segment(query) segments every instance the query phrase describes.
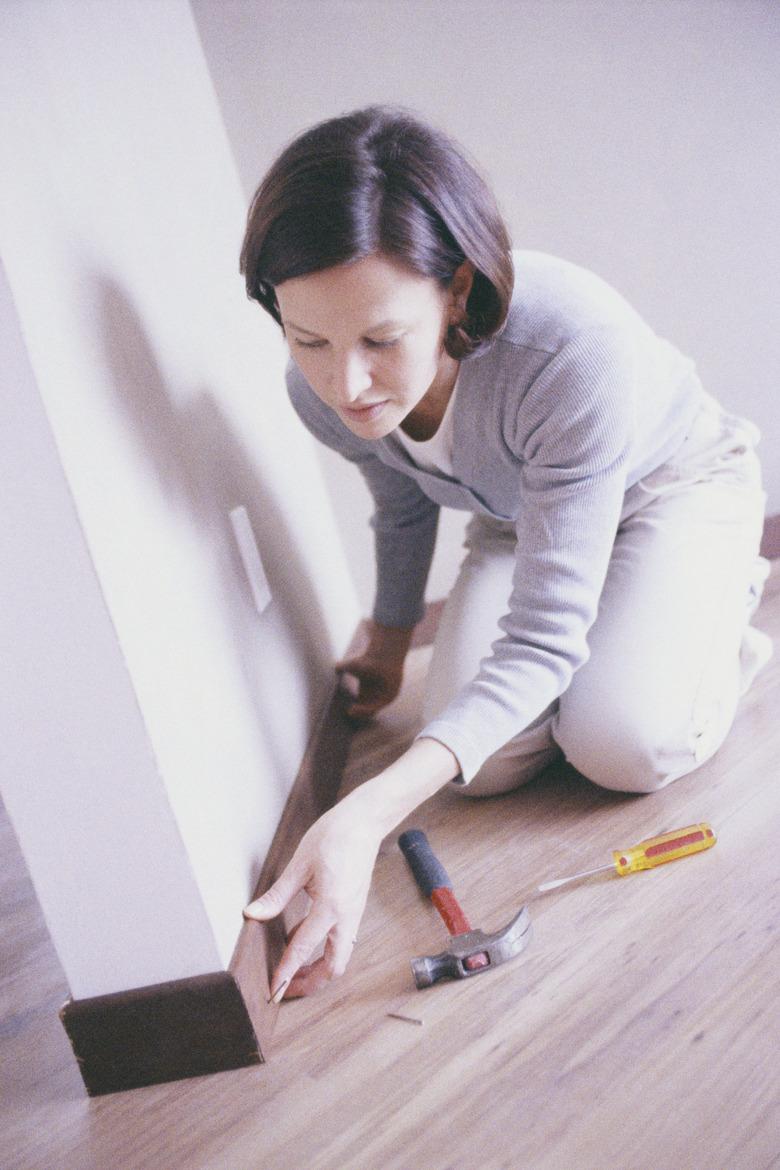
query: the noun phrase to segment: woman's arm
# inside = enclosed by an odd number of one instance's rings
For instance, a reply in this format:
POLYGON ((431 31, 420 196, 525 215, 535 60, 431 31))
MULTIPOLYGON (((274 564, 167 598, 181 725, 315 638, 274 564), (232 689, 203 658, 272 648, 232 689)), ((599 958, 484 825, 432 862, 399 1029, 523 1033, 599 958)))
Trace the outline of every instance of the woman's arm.
POLYGON ((501 636, 491 645, 476 674, 420 732, 448 745, 460 762, 464 781, 468 784, 486 760, 564 693, 574 673, 589 657, 587 637, 596 615, 620 521, 634 432, 636 364, 635 345, 629 332, 598 325, 583 331, 565 345, 519 397, 507 391, 502 426, 503 440, 517 462, 515 567, 506 612, 497 618, 501 636))
POLYGON ((245 916, 260 921, 276 918, 301 890, 306 890, 312 900, 309 912, 293 934, 271 981, 273 1000, 310 994, 343 973, 352 954, 369 889, 374 864, 382 839, 414 809, 460 773, 458 761, 449 749, 432 738, 419 738, 398 760, 356 789, 326 813, 305 834, 288 866, 270 889, 245 909, 245 916), (325 938, 324 955, 312 963, 307 961, 325 938))

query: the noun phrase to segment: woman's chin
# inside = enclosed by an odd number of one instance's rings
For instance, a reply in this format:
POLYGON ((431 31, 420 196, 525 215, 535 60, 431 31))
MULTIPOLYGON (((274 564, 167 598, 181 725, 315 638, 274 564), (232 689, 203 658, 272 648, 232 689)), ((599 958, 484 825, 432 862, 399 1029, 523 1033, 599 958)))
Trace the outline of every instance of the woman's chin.
POLYGON ((388 400, 375 404, 368 408, 358 410, 342 409, 339 413, 342 420, 352 432, 361 437, 377 439, 387 436, 403 419, 403 413, 388 400))

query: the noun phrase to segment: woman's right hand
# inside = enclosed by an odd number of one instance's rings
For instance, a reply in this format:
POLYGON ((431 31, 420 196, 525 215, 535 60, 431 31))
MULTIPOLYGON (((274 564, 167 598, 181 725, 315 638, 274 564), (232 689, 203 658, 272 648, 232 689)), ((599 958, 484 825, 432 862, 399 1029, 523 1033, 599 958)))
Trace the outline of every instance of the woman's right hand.
POLYGON ((272 887, 243 910, 245 917, 264 922, 279 915, 302 889, 312 898, 309 912, 292 934, 271 982, 274 1001, 311 994, 344 972, 352 953, 369 890, 374 863, 383 838, 415 808, 458 774, 459 764, 452 752, 438 741, 424 737, 415 741, 402 756, 373 778, 366 781, 320 817, 304 835, 292 859, 272 887), (311 955, 325 941, 323 956, 311 962, 311 955))
POLYGON ((367 813, 364 800, 353 794, 326 812, 304 835, 292 859, 273 886, 244 910, 244 916, 264 922, 279 915, 302 889, 311 897, 311 906, 306 916, 293 932, 271 981, 275 1001, 311 994, 344 972, 354 947, 370 884, 374 864, 381 840, 381 832, 377 824, 367 813), (323 956, 311 962, 311 955, 324 940, 325 944, 323 956))
POLYGON ((354 719, 369 719, 390 703, 398 695, 402 683, 404 663, 413 633, 413 628, 397 628, 383 626, 375 622, 369 622, 369 643, 364 650, 337 663, 335 669, 340 676, 342 689, 354 699, 347 707, 347 714, 354 719))

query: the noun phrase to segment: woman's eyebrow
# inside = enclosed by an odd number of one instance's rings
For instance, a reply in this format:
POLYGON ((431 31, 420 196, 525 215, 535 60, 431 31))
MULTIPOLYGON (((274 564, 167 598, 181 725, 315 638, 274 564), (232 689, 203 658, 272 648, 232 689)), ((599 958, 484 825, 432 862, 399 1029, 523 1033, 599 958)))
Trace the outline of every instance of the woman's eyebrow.
POLYGON ((292 328, 302 333, 315 337, 320 335, 306 329, 292 321, 285 321, 285 328, 292 328))
MULTIPOLYGON (((368 327, 364 332, 369 333, 379 332, 384 329, 393 328, 399 328, 404 326, 405 322, 395 319, 389 319, 368 327)), ((317 337, 322 336, 312 331, 308 330, 292 321, 286 321, 285 326, 312 337, 317 337)))

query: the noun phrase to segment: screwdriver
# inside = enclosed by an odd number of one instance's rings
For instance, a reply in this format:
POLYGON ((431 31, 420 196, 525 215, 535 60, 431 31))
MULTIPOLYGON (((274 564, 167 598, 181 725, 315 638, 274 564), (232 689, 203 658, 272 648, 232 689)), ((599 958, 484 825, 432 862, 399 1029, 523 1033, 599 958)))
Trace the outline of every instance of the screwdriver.
POLYGON ((712 847, 717 839, 709 823, 700 823, 680 829, 669 831, 643 841, 627 849, 613 851, 613 863, 559 879, 538 886, 538 892, 545 892, 574 881, 613 869, 621 876, 660 865, 712 847))

